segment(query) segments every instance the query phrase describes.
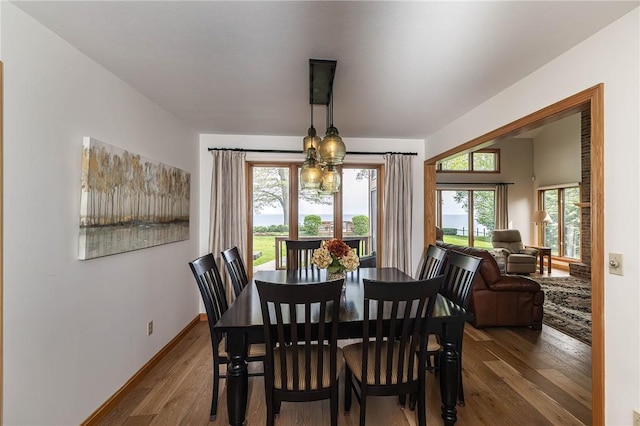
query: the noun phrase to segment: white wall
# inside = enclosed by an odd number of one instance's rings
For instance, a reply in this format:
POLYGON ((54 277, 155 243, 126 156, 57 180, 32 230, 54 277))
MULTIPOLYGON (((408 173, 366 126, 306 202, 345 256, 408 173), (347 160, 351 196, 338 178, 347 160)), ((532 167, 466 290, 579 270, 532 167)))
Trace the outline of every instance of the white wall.
MULTIPOLYGON (((212 172, 212 156, 208 149, 213 147, 258 149, 302 150, 302 135, 296 136, 222 135, 204 134, 200 136, 200 192, 199 196, 200 204, 200 253, 209 252, 208 245, 211 178, 212 172)), ((413 271, 417 271, 417 265, 423 250, 423 231, 424 227, 423 214, 423 178, 424 140, 377 139, 347 138, 341 135, 347 147, 347 151, 371 151, 418 152, 413 161, 413 194, 412 257, 413 271)), ((246 161, 284 161, 303 162, 302 154, 247 153, 246 161)), ((344 163, 384 163, 382 156, 365 156, 347 155, 344 163)))
POLYGON ((535 187, 541 187, 581 182, 581 114, 578 113, 546 125, 543 130, 534 137, 534 165, 535 187))
POLYGON ((191 172, 193 195, 198 193, 197 133, 188 130, 174 117, 141 95, 8 2, 0 2, 2 14, 2 59, 4 63, 4 285, 4 425, 68 425, 80 423, 104 402, 197 315, 199 295, 186 262, 197 256, 198 212, 196 198, 192 196, 190 240, 86 261, 77 261, 81 169, 82 136, 89 136, 191 172), (154 335, 146 337, 146 322, 154 320, 154 335))
POLYGON ((522 241, 526 244, 536 244, 533 224, 531 219, 535 208, 535 202, 532 195, 533 151, 533 142, 529 139, 509 139, 500 142, 492 147, 501 148, 501 174, 505 182, 514 182, 509 187, 509 228, 520 230, 522 241))
POLYGON ((640 253, 637 248, 640 237, 639 208, 640 178, 639 165, 640 155, 639 103, 640 97, 640 11, 636 9, 533 73, 453 122, 428 138, 426 142, 427 157, 431 157, 599 83, 604 83, 605 191, 605 252, 623 253, 625 262, 624 276, 605 275, 605 397, 607 425, 629 425, 633 423, 632 410, 640 407, 640 289, 638 284, 640 253))

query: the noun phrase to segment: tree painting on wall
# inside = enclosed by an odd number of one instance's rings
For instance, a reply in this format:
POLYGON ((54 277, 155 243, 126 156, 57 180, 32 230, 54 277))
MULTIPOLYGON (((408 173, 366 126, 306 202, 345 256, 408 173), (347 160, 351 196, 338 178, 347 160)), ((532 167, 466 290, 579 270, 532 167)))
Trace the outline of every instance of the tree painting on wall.
POLYGON ((79 251, 79 259, 84 260, 189 239, 190 174, 180 169, 149 159, 86 136, 83 140, 79 251))

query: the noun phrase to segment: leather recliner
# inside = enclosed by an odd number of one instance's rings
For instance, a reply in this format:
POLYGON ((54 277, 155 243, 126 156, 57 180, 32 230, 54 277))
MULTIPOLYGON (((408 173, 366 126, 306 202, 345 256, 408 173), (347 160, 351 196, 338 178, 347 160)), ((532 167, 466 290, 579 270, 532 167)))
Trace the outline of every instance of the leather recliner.
POLYGON ((525 326, 535 329, 542 329, 544 293, 537 282, 524 276, 516 275, 501 275, 499 268, 493 256, 486 250, 469 247, 463 247, 445 243, 438 241, 437 245, 446 249, 468 254, 483 258, 473 283, 470 300, 469 310, 474 313, 473 325, 478 328, 493 326, 525 326))
POLYGON ((514 229, 508 229, 504 230, 494 230, 492 233, 492 243, 494 250, 502 252, 502 255, 506 257, 506 273, 525 274, 536 272, 537 268, 538 250, 531 248, 527 248, 523 245, 521 236, 519 231, 514 229))

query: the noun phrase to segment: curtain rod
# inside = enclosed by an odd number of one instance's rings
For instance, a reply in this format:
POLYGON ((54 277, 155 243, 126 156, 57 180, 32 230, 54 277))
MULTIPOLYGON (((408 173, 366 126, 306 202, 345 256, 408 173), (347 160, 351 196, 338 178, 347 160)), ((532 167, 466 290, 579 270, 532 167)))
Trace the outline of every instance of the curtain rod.
MULTIPOLYGON (((296 154, 300 154, 304 153, 300 150, 283 150, 261 149, 253 149, 231 148, 208 148, 208 151, 218 151, 222 150, 231 151, 241 152, 264 153, 275 153, 296 154)), ((396 154, 409 155, 413 156, 417 156, 418 154, 414 152, 372 152, 352 151, 348 151, 347 154, 356 155, 373 155, 396 154)))
POLYGON ((512 185, 515 183, 511 182, 484 182, 486 183, 480 182, 436 182, 436 185, 479 185, 483 186, 492 185, 501 185, 499 184, 508 185, 512 185))

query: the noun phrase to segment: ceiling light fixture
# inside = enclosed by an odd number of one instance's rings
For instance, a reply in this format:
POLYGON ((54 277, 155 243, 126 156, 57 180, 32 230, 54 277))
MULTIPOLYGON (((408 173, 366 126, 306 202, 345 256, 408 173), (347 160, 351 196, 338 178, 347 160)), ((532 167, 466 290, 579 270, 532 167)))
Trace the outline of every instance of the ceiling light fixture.
POLYGON ((320 158, 320 163, 328 165, 336 165, 343 164, 346 153, 346 147, 339 134, 338 130, 333 123, 333 95, 331 94, 329 105, 327 107, 327 119, 328 125, 324 139, 321 142, 318 148, 318 154, 320 158))
POLYGON ((346 152, 346 147, 333 123, 333 83, 337 61, 330 60, 309 59, 311 120, 311 125, 306 136, 303 140, 303 150, 306 158, 300 173, 300 182, 302 189, 317 190, 322 194, 334 194, 340 190, 340 172, 334 167, 343 163, 346 152), (324 140, 317 136, 313 123, 313 105, 326 105, 326 116, 327 128, 324 140))

